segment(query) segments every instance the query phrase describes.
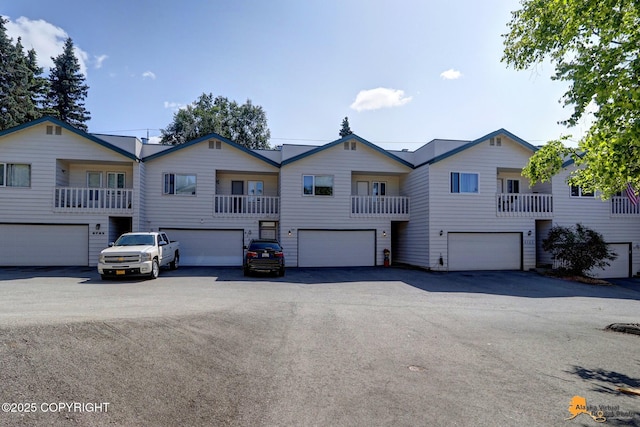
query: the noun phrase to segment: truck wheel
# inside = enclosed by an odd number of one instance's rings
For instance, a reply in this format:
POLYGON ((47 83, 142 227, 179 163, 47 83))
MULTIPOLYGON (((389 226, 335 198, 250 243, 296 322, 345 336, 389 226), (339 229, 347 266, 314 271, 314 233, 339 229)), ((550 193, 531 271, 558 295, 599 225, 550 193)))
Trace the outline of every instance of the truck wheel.
POLYGON ((177 251, 174 256, 174 260, 170 263, 170 269, 173 270, 177 270, 179 266, 179 254, 177 251))
POLYGON ((109 277, 107 275, 103 274, 100 275, 102 281, 103 280, 108 280, 109 277))
POLYGON ((152 263, 152 267, 151 272, 149 275, 149 279, 156 279, 159 275, 159 267, 158 260, 156 259, 154 259, 152 263))

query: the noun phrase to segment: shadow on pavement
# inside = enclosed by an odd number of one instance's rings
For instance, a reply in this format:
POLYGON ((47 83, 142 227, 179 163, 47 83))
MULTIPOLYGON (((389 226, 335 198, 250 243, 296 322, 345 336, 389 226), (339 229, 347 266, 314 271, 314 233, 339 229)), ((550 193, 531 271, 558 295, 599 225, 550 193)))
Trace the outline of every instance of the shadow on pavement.
MULTIPOLYGON (((168 278, 211 277, 213 282, 290 283, 304 285, 334 285, 342 283, 375 282, 401 282, 418 289, 428 292, 474 293, 534 298, 585 297, 640 300, 640 279, 611 279, 611 286, 592 285, 539 275, 534 272, 512 271, 431 272, 418 269, 396 267, 288 268, 284 277, 262 274, 245 277, 240 267, 181 267, 177 271, 162 270, 159 279, 168 278)), ((125 278, 124 280, 102 281, 94 267, 19 267, 17 268, 0 268, 0 284, 5 281, 43 277, 78 277, 83 279, 83 283, 98 285, 137 282, 144 281, 144 278, 125 278)))

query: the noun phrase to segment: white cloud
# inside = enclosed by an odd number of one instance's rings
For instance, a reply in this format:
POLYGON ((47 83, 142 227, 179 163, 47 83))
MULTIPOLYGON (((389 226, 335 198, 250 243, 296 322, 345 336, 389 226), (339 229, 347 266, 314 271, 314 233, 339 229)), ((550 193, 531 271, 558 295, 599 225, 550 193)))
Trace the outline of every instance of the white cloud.
MULTIPOLYGON (((9 17, 3 16, 10 21, 5 24, 8 36, 12 38, 15 44, 19 36, 26 51, 33 48, 37 54, 38 64, 43 67, 48 68, 53 67, 53 60, 50 58, 59 56, 63 51, 65 41, 69 36, 63 29, 43 20, 32 20, 22 16, 13 21, 9 17)), ((81 72, 86 76, 88 54, 80 49, 74 44, 75 50, 74 52, 78 60, 81 72)))
POLYGON ((160 142, 162 138, 161 136, 151 136, 149 139, 148 143, 151 144, 160 144, 160 142))
POLYGON ((102 67, 103 63, 108 57, 108 56, 103 54, 103 55, 98 56, 94 56, 94 66, 96 69, 100 69, 102 67))
POLYGON ((462 77, 462 73, 460 71, 452 69, 450 69, 441 73, 440 75, 443 79, 448 80, 454 80, 458 79, 462 77))
POLYGON ((145 71, 142 75, 143 79, 150 78, 154 80, 156 79, 156 74, 151 71, 145 71))
POLYGON ((174 102, 165 101, 164 104, 164 108, 167 109, 178 110, 185 107, 185 105, 180 103, 174 102))
POLYGON ((351 104, 350 108, 359 112, 365 110, 373 110, 385 108, 401 106, 411 101, 413 97, 404 97, 404 90, 400 90, 380 87, 373 89, 360 91, 356 97, 355 101, 351 104))

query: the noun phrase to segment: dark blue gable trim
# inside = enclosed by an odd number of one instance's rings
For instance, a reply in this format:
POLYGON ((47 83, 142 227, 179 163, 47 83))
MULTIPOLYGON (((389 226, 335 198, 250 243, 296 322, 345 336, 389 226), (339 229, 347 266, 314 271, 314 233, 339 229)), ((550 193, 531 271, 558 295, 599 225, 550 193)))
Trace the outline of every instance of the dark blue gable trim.
POLYGON ((479 144, 491 138, 501 135, 505 135, 517 143, 534 152, 538 150, 538 148, 506 130, 502 128, 459 147, 455 149, 435 157, 434 158, 416 166, 418 168, 427 164, 433 164, 445 159, 479 144))
POLYGON ((148 156, 143 158, 143 161, 149 161, 175 152, 213 138, 222 141, 227 144, 275 167, 279 167, 278 163, 270 159, 252 151, 252 150, 245 147, 215 133, 211 133, 202 137, 192 140, 182 144, 178 144, 168 149, 148 156))
POLYGON ((342 138, 313 149, 285 160, 280 164, 283 166, 313 155, 320 152, 353 139, 382 154, 408 167, 413 168, 412 164, 397 156, 385 150, 354 134, 350 134, 342 138))
POLYGON ((44 116, 35 120, 6 130, 0 131, 0 136, 2 136, 38 125, 43 123, 48 122, 61 127, 71 132, 98 144, 115 152, 133 160, 137 161, 139 160, 136 155, 120 148, 72 126, 67 123, 50 116, 44 116))

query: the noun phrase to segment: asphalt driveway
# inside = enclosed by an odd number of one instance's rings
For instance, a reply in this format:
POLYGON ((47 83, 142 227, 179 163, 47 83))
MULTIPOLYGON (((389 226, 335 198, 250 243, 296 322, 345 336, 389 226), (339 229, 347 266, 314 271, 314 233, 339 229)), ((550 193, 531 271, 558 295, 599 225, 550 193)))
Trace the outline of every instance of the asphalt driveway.
POLYGON ((94 269, 0 268, 0 401, 11 404, 0 415, 0 425, 353 425, 591 425, 596 422, 585 412, 570 420, 569 406, 575 395, 584 398, 591 409, 599 406, 610 425, 640 425, 640 397, 619 393, 618 387, 640 387, 640 337, 603 330, 610 323, 640 323, 640 281, 623 279, 612 286, 587 285, 520 272, 431 273, 397 268, 289 269, 283 278, 263 276, 244 278, 240 269, 181 268, 177 271, 163 271, 158 280, 101 281, 94 269), (88 403, 109 403, 99 412, 88 403))

